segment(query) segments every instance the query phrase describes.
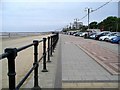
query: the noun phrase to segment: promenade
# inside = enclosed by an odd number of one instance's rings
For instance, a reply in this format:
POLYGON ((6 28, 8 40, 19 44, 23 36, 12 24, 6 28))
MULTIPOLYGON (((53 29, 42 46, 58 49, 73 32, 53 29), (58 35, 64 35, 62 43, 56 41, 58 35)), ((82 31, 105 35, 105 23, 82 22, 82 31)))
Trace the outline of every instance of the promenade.
MULTIPOLYGON (((93 90, 93 88, 98 88, 102 90, 104 89, 102 88, 108 88, 108 90, 118 90, 118 85, 119 87, 118 80, 118 73, 119 75, 118 68, 119 63, 118 60, 119 56, 118 55, 119 53, 117 47, 118 49, 118 45, 117 44, 113 44, 96 41, 95 40, 85 39, 81 37, 77 37, 68 35, 64 35, 60 34, 59 40, 51 58, 50 57, 51 62, 47 62, 47 68, 48 72, 41 72, 42 70, 42 63, 44 62, 40 62, 39 67, 39 86, 44 90, 43 88, 48 88, 52 89, 53 88, 57 88, 56 90, 59 88, 64 88, 68 90, 69 90, 69 88, 78 88, 78 90, 82 90, 80 89, 86 90, 86 88, 89 90, 89 89, 93 90)), ((33 88, 34 83, 33 85, 34 79, 33 74, 32 74, 25 83, 22 87, 23 88, 33 88)), ((6 81, 7 83, 6 79, 3 78, 4 81, 2 81, 3 84, 7 84, 6 81)), ((26 63, 28 63, 28 60, 33 57, 28 55, 29 58, 27 59, 26 63)), ((23 41, 19 41, 18 45, 22 46, 21 45, 23 41)), ((22 69, 20 74, 23 74, 24 69, 22 69)), ((24 42, 28 41, 29 38, 24 40, 24 42)), ((6 72, 3 74, 7 76, 6 72)), ((22 78, 25 75, 21 75, 22 78)), ((31 51, 32 50, 28 50, 27 52, 31 51)), ((29 63, 32 63, 32 61, 30 62, 29 60, 29 63)), ((1 85, 5 87, 7 86, 3 85, 1 85)), ((17 78, 19 78, 18 75, 17 78)), ((18 47, 20 46, 15 46, 18 47)))
MULTIPOLYGON (((39 68, 39 86, 42 88, 72 88, 85 89, 87 88, 88 90, 90 89, 97 88, 103 90, 103 88, 107 88, 113 90, 118 90, 118 74, 113 74, 106 69, 107 66, 105 67, 100 64, 103 64, 98 62, 94 59, 97 59, 98 60, 94 54, 91 56, 90 52, 86 50, 88 49, 87 46, 90 46, 94 41, 94 45, 97 45, 97 50, 93 45, 93 49, 95 50, 100 53, 102 49, 99 50, 99 48, 104 48, 106 47, 102 47, 96 43, 97 41, 86 39, 80 37, 76 37, 68 35, 60 35, 60 38, 55 50, 51 59, 51 63, 47 63, 47 66, 48 72, 43 73, 42 71, 41 73, 41 68, 39 68), (83 43, 85 48, 86 45, 86 49, 82 47, 81 43, 82 45, 83 43), (87 43, 85 46, 85 42, 87 43), (89 45, 88 43, 89 41, 89 45)), ((25 88, 30 88, 30 87, 33 82, 33 77, 25 86, 25 88)), ((111 50, 107 48, 106 48, 105 50, 111 50)), ((105 53, 108 55, 109 57, 109 53, 105 53)), ((113 53, 114 52, 115 54, 115 51, 111 52, 113 53)), ((92 48, 88 48, 92 50, 92 48)))
MULTIPOLYGON (((113 66, 108 66, 108 62, 109 63, 115 64, 111 62, 119 63, 118 62, 118 55, 117 57, 118 52, 113 52, 109 49, 101 46, 97 44, 97 41, 86 39, 80 37, 76 37, 68 35, 62 35, 61 38, 61 50, 62 56, 61 54, 62 66, 62 87, 65 88, 113 88, 118 87, 118 74, 117 69, 115 72, 115 68, 111 67, 113 66), (105 57, 105 56, 109 59, 104 59, 105 57), (100 57, 102 58, 99 58, 100 57)), ((118 68, 117 65, 116 67, 118 68)))

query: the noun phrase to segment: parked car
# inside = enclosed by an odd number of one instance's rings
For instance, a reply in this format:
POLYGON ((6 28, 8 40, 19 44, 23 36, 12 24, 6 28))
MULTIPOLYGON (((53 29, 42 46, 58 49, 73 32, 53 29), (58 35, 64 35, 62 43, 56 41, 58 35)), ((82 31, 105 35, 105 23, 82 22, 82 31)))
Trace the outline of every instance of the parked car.
POLYGON ((81 33, 82 35, 82 32, 77 32, 73 35, 76 36, 80 36, 81 33))
POLYGON ((120 36, 120 33, 118 31, 117 33, 113 35, 106 38, 105 41, 111 42, 111 39, 116 38, 114 37, 120 36))
POLYGON ((84 32, 78 32, 78 34, 80 37, 83 33, 84 32))
POLYGON ((116 36, 114 35, 118 33, 115 32, 111 32, 111 33, 104 35, 106 36, 102 36, 98 39, 104 41, 105 40, 111 36, 116 36))
POLYGON ((83 32, 79 35, 82 37, 84 37, 86 33, 87 32, 83 32))
POLYGON ((99 33, 95 35, 95 40, 100 40, 98 39, 102 36, 104 36, 110 33, 109 31, 105 31, 103 32, 99 32, 99 33))
POLYGON ((69 35, 72 35, 76 33, 77 32, 69 32, 69 35))
POLYGON ((96 33, 94 33, 90 35, 89 38, 91 39, 95 39, 96 33))
POLYGON ((81 37, 83 37, 83 33, 85 32, 82 32, 78 35, 81 37))
POLYGON ((114 36, 110 36, 105 39, 105 41, 110 42, 111 40, 112 39, 118 36, 115 35, 114 36))
POLYGON ((102 36, 99 38, 100 41, 104 41, 106 38, 110 36, 110 34, 106 34, 108 35, 102 36))
POLYGON ((73 35, 76 36, 78 35, 76 31, 73 35))
POLYGON ((120 36, 118 36, 116 37, 112 39, 111 38, 111 43, 116 43, 120 44, 120 36))
POLYGON ((78 32, 77 34, 76 32, 74 36, 79 36, 78 32))

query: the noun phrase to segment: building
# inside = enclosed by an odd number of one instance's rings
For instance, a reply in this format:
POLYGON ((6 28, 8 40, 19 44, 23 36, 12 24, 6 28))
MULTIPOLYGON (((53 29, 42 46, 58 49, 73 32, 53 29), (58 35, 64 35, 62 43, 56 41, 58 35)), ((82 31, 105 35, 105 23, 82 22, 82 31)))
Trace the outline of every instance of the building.
POLYGON ((80 29, 83 25, 83 23, 78 21, 75 21, 73 24, 72 29, 80 29))

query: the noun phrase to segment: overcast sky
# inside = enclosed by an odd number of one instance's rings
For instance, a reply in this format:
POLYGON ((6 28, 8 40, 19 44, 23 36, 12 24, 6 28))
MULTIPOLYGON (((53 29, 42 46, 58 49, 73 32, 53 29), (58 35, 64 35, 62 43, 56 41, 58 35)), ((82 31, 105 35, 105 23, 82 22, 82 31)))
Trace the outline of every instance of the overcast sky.
MULTIPOLYGON (((83 16, 87 14, 87 12, 85 12, 85 8, 88 7, 93 9, 93 10, 104 4, 106 2, 102 2, 105 1, 107 2, 111 0, 101 0, 101 2, 98 2, 94 0, 88 1, 90 0, 84 0, 84 2, 81 0, 2 0, 0 3, 0 19, 2 19, 2 23, 0 20, 0 27, 3 27, 0 29, 4 32, 43 32, 47 31, 58 30, 69 24, 71 21, 71 23, 73 22, 75 18, 81 19, 83 16)), ((90 22, 95 21, 99 22, 109 16, 118 16, 118 1, 120 0, 112 0, 111 2, 102 8, 90 14, 90 22)), ((82 18, 81 22, 86 25, 87 23, 87 17, 83 19, 82 18)))

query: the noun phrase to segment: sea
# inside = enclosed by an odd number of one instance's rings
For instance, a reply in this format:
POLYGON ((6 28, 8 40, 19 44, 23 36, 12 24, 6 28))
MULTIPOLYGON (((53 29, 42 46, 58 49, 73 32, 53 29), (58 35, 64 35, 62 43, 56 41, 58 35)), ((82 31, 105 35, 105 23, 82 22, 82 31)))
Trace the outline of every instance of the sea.
POLYGON ((12 38, 23 37, 32 36, 43 35, 51 33, 49 32, 0 32, 0 38, 4 39, 5 38, 12 38))

